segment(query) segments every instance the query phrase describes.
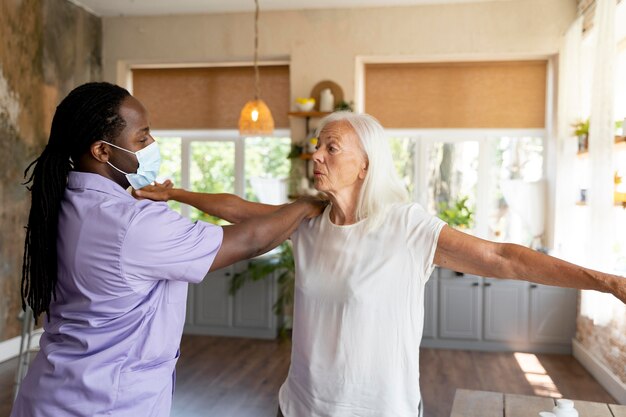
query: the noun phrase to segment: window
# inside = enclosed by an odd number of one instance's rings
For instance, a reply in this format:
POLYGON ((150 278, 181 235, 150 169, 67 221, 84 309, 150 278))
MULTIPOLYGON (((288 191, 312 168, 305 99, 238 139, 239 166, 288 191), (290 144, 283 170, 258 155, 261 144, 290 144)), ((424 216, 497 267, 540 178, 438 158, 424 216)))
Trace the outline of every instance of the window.
POLYGON ((491 240, 513 242, 536 247, 541 243, 536 240, 543 232, 545 201, 542 193, 544 169, 546 109, 549 105, 547 80, 550 74, 550 64, 545 58, 518 61, 423 62, 409 63, 364 63, 363 68, 362 88, 364 110, 378 119, 386 128, 396 168, 414 201, 418 202, 428 211, 467 233, 491 240), (533 199, 524 207, 524 199, 513 198, 523 193, 511 193, 513 186, 533 199))
MULTIPOLYGON (((214 130, 212 131, 156 131, 152 134, 158 142, 162 153, 162 165, 159 180, 171 179, 177 186, 196 192, 211 193, 232 193, 249 200, 276 203, 284 202, 286 195, 286 186, 290 168, 290 161, 287 157, 291 146, 291 141, 286 130, 276 130, 274 137, 240 137, 237 130, 214 130), (262 187, 254 186, 258 182, 262 182, 262 187), (267 190, 273 191, 273 195, 267 195, 267 190)), ((224 221, 207 215, 194 208, 171 201, 169 207, 195 220, 202 220, 225 225, 224 221)))
MULTIPOLYGON (((506 200, 504 189, 511 181, 520 180, 525 183, 534 183, 543 179, 544 148, 544 129, 478 130, 474 129, 462 130, 396 130, 388 129, 389 141, 397 171, 409 190, 413 200, 420 203, 427 211, 450 222, 455 218, 463 231, 490 240, 513 242, 529 246, 535 237, 530 230, 543 225, 543 213, 535 213, 530 218, 506 200), (457 209, 466 206, 467 211, 457 209)), ((534 201, 536 207, 544 208, 544 201, 534 201)))

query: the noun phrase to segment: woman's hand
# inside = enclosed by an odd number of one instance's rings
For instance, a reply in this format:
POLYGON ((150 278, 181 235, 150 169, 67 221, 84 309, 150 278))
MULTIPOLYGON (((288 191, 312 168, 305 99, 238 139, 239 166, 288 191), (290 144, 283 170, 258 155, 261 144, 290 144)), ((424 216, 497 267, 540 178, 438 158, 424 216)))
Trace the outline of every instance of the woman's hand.
POLYGON ((306 218, 310 219, 319 216, 323 212, 325 208, 329 203, 329 201, 321 198, 308 196, 299 197, 295 202, 299 204, 307 205, 309 209, 308 213, 306 214, 306 218))
POLYGON ((616 276, 614 280, 614 283, 612 291, 613 295, 623 302, 625 305, 626 303, 626 277, 616 276))
POLYGON ((155 182, 155 185, 150 185, 146 186, 139 190, 132 189, 132 193, 135 198, 142 199, 150 199, 156 201, 167 201, 171 199, 171 192, 174 188, 174 184, 169 180, 167 180, 162 183, 155 182))

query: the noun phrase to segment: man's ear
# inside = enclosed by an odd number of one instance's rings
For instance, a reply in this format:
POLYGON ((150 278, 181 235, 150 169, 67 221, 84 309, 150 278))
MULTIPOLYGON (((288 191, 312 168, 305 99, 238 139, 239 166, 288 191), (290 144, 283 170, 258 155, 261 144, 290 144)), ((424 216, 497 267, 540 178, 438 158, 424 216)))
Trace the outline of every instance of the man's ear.
POLYGON ((90 147, 90 153, 93 158, 102 163, 108 163, 110 156, 110 147, 106 145, 106 143, 102 141, 97 141, 92 143, 90 147))

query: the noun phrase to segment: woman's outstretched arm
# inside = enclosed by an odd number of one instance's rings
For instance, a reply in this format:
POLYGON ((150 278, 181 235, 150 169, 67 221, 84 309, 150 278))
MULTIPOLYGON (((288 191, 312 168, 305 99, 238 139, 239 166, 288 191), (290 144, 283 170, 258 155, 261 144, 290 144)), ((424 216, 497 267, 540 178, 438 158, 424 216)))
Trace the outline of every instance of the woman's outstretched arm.
POLYGON ((436 265, 458 271, 487 277, 522 280, 548 285, 581 289, 595 290, 612 294, 626 304, 626 278, 582 267, 541 253, 519 245, 506 243, 498 243, 480 239, 445 226, 440 233, 434 260, 436 265))
POLYGON ((166 201, 173 200, 190 205, 205 213, 215 216, 235 224, 251 219, 271 214, 279 210, 283 205, 271 205, 247 201, 235 195, 225 193, 215 194, 191 192, 186 190, 173 187, 171 182, 167 181, 162 184, 158 184, 145 187, 140 190, 134 190, 133 194, 139 198, 145 198, 157 201, 166 201))

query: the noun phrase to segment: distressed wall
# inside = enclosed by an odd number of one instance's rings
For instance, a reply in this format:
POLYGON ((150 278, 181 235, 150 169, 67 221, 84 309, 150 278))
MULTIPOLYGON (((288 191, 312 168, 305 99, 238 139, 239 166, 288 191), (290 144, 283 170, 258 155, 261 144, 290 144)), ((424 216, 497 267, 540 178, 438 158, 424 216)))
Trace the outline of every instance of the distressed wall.
POLYGON ((582 307, 577 320, 577 339, 585 349, 612 372, 622 383, 626 385, 626 305, 608 295, 596 295, 589 300, 584 300, 585 296, 590 296, 583 291, 583 303, 588 302, 592 303, 587 312, 582 307))
POLYGON ((41 151, 47 141, 47 134, 56 105, 73 87, 88 81, 101 79, 101 53, 102 25, 101 20, 65 0, 0 0, 0 279, 0 342, 19 335, 21 327, 17 317, 21 308, 20 285, 25 226, 30 205, 30 197, 22 183, 24 169, 41 151))

